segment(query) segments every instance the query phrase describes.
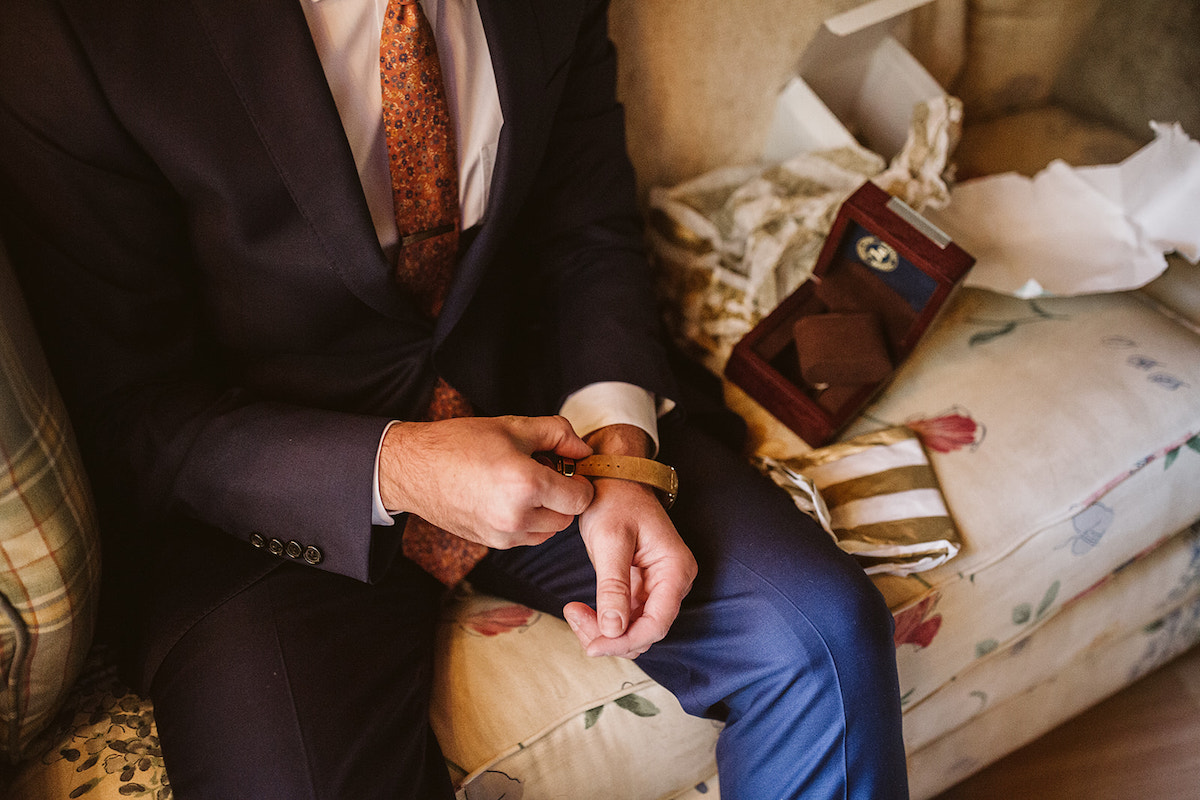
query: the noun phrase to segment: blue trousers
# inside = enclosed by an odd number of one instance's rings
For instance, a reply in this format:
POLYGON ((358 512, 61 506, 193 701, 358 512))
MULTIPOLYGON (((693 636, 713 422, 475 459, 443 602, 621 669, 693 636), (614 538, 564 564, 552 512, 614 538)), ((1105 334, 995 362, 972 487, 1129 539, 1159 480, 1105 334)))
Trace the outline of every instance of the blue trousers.
MULTIPOLYGON (((880 596, 858 566, 780 492, 726 448, 682 424, 667 424, 662 431, 661 458, 680 472, 681 494, 671 516, 700 563, 699 576, 668 636, 636 660, 640 667, 675 694, 687 712, 725 722, 716 753, 725 800, 782 800, 786 798, 907 798, 907 787, 891 618, 880 596)), ((441 588, 402 558, 387 578, 372 586, 315 570, 287 564, 206 617, 165 660, 151 686, 168 773, 179 798, 450 798, 453 794, 427 721, 433 640, 441 588)), ((476 587, 557 615, 566 602, 594 600, 594 575, 577 531, 572 527, 537 547, 492 552, 469 577, 476 587)))

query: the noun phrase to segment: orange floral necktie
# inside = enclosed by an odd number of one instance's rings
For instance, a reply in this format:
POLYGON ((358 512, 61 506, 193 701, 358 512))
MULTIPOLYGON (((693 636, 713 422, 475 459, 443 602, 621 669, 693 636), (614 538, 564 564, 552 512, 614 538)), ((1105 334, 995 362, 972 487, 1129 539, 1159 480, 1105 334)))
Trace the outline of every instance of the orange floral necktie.
MULTIPOLYGON (((396 271, 397 282, 411 291, 420 310, 433 319, 440 313, 452 280, 457 257, 460 221, 456 145, 433 32, 417 0, 389 0, 381 35, 380 64, 384 124, 396 219, 400 235, 396 271)), ((403 553, 448 587, 458 583, 486 553, 488 548, 453 535, 411 514, 403 532, 403 553)), ((429 421, 469 415, 474 413, 464 397, 439 377, 426 417, 429 421)))

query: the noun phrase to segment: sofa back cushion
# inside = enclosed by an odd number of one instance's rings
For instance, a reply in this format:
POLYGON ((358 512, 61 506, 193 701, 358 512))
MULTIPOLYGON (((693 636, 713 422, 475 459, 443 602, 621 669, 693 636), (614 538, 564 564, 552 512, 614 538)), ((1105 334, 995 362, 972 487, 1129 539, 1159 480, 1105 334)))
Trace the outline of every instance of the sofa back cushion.
POLYGON ((0 756, 21 758, 33 737, 50 722, 79 672, 91 642, 98 604, 100 552, 94 509, 68 420, 31 326, 7 258, 0 247, 0 756))

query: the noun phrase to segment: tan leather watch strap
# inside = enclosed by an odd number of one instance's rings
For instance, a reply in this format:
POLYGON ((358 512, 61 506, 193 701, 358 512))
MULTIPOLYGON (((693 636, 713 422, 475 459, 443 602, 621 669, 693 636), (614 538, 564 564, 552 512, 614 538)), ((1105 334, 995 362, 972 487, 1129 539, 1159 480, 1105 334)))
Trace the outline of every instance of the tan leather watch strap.
POLYGON ((587 477, 615 478, 637 482, 650 486, 658 491, 665 507, 669 509, 673 504, 678 493, 678 479, 675 468, 652 459, 621 455, 597 454, 578 460, 559 457, 552 454, 538 454, 559 472, 568 476, 578 474, 587 477))

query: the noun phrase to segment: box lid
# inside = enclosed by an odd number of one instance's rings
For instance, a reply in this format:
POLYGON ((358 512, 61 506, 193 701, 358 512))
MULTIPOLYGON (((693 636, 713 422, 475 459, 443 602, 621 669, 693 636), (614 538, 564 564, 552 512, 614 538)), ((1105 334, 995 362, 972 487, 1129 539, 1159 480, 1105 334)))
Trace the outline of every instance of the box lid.
POLYGON ((769 161, 778 161, 809 150, 839 147, 857 136, 866 147, 889 159, 901 150, 905 143, 914 105, 946 93, 934 78, 890 34, 906 13, 932 0, 875 0, 826 20, 800 58, 797 75, 782 89, 763 156, 769 161))
MULTIPOLYGON (((842 205, 811 277, 737 343, 726 366, 726 376, 814 447, 826 443, 847 424, 891 378, 867 384, 839 385, 811 385, 802 376, 794 334, 795 324, 802 316, 849 312, 870 312, 879 318, 893 366, 897 366, 908 356, 974 259, 904 203, 868 181, 842 205)), ((844 346, 853 350, 857 343, 847 341, 844 346)))

